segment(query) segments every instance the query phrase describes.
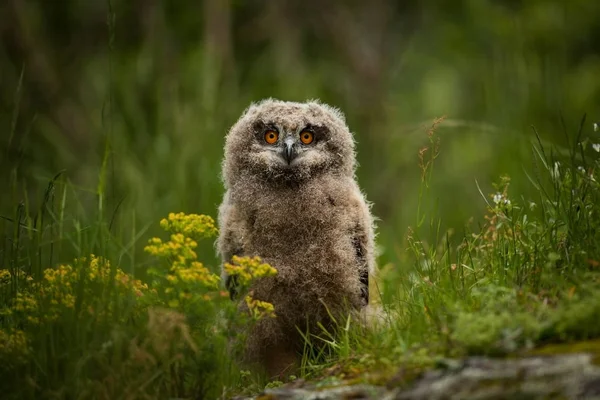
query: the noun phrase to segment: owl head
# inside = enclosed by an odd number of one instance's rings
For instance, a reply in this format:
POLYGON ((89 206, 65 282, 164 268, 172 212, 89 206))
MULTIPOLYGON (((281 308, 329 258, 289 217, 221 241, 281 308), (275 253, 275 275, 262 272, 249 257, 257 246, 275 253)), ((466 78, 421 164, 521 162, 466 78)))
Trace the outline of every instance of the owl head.
POLYGON ((263 181, 276 183, 295 182, 299 183, 324 173, 350 176, 354 174, 355 164, 354 143, 353 136, 346 125, 344 115, 334 108, 316 101, 301 103, 268 99, 251 105, 229 131, 226 139, 223 169, 223 177, 227 188, 238 180, 248 176, 260 177, 263 181))

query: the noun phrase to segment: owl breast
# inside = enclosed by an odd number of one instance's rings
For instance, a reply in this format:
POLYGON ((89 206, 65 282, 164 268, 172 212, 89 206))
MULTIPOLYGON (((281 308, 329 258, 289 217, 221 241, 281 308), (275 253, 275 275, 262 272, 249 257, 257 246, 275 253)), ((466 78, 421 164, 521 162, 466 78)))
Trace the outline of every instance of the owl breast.
MULTIPOLYGON (((276 285, 265 284, 256 286, 261 296, 278 304, 293 303, 293 307, 301 307, 304 302, 313 304, 322 301, 330 304, 347 301, 353 302, 356 296, 360 292, 358 279, 356 275, 357 263, 353 246, 353 231, 357 223, 352 216, 356 214, 350 184, 331 178, 324 178, 293 187, 282 187, 275 190, 263 191, 260 196, 247 193, 236 200, 248 203, 242 208, 249 210, 246 216, 247 231, 252 232, 243 241, 244 253, 258 256, 278 270, 276 285)), ((260 188, 259 184, 250 187, 260 188)))

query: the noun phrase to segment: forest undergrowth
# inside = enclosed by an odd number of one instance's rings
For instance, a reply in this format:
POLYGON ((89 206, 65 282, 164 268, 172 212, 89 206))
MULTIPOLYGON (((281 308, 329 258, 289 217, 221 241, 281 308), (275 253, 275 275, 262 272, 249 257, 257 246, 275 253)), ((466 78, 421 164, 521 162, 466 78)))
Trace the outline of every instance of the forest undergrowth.
MULTIPOLYGON (((225 267, 246 289, 244 300, 248 313, 240 312, 220 283, 217 265, 205 265, 197 243, 214 240, 218 229, 210 215, 171 213, 159 222, 165 237, 147 238, 144 229, 123 234, 112 229, 114 217, 103 205, 105 185, 98 184, 93 211, 83 206, 81 190, 70 183, 67 174, 59 174, 51 181, 39 202, 21 191, 16 169, 12 187, 6 189, 16 200, 13 215, 1 215, 2 237, 0 256, 0 391, 13 399, 42 398, 148 399, 161 398, 225 398, 237 394, 251 394, 280 384, 235 363, 233 355, 243 343, 244 327, 262 318, 277 318, 277 307, 253 298, 248 289, 255 279, 269 279, 277 271, 256 258, 236 258, 225 267), (141 242, 149 262, 129 263, 141 242)), ((367 328, 349 319, 338 322, 337 330, 307 337, 305 351, 298 377, 328 385, 350 382, 387 383, 401 367, 405 372, 398 385, 408 384, 413 376, 447 358, 478 354, 506 357, 549 348, 548 344, 584 343, 600 355, 600 291, 600 183, 600 134, 583 120, 578 130, 564 132, 567 144, 563 149, 544 146, 537 131, 532 131, 532 163, 518 179, 527 179, 538 195, 529 199, 511 191, 511 177, 501 176, 493 193, 480 193, 488 208, 485 216, 474 216, 460 230, 440 231, 442 216, 435 209, 441 200, 430 193, 436 159, 443 147, 435 130, 442 118, 426 130, 428 145, 418 152, 422 180, 417 217, 406 238, 398 238, 397 263, 381 265, 371 288, 374 309, 379 310, 377 321, 367 328)), ((106 173, 100 168, 99 182, 106 173)))

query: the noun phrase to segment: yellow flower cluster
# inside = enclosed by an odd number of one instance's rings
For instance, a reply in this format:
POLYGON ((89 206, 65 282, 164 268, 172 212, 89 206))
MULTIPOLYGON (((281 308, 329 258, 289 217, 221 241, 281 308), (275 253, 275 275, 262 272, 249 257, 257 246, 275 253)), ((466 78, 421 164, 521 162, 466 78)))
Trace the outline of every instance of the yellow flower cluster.
POLYGON ((0 270, 0 285, 7 284, 9 281, 10 283, 11 276, 11 272, 5 269, 1 269, 3 270, 0 270))
MULTIPOLYGON (((144 250, 157 257, 169 260, 169 267, 165 274, 159 273, 155 274, 168 285, 164 289, 164 293, 167 297, 166 303, 169 307, 178 308, 186 304, 193 304, 195 299, 208 301, 227 297, 227 293, 207 292, 198 291, 196 287, 190 287, 198 284, 208 289, 218 289, 220 278, 215 274, 209 271, 197 258, 195 250, 198 245, 195 240, 216 235, 217 229, 212 218, 204 215, 177 213, 171 213, 168 217, 162 220, 160 226, 171 233, 170 240, 164 242, 159 238, 151 238, 144 250)), ((276 275, 277 271, 258 257, 240 257, 234 256, 231 263, 226 263, 224 267, 227 274, 237 276, 237 282, 240 286, 247 287, 255 279, 276 275)), ((246 296, 245 302, 253 318, 257 319, 267 316, 275 316, 273 304, 246 296)))
POLYGON ((209 215, 187 214, 181 212, 179 213, 170 213, 167 218, 161 220, 160 225, 164 230, 176 233, 181 233, 187 236, 194 237, 198 239, 203 238, 213 237, 217 235, 218 231, 216 227, 215 222, 209 215))
POLYGON ((185 263, 177 262, 173 263, 170 273, 167 278, 171 283, 176 283, 179 281, 186 283, 199 283, 207 287, 213 288, 217 288, 220 280, 218 276, 212 273, 201 263, 197 261, 192 261, 188 267, 185 263))
POLYGON ((25 333, 21 330, 5 331, 0 329, 0 358, 9 362, 16 363, 24 362, 29 352, 29 344, 25 333))
POLYGON ((268 302, 262 301, 255 299, 250 295, 246 295, 245 300, 246 304, 250 312, 251 316, 255 319, 260 319, 266 317, 270 317, 274 318, 276 316, 273 304, 268 302))
POLYGON ((197 254, 193 249, 197 247, 197 242, 190 238, 185 236, 181 233, 171 234, 170 241, 164 242, 159 238, 153 238, 149 240, 149 244, 145 247, 145 251, 157 257, 173 257, 177 259, 189 260, 193 260, 197 258, 197 254))
MULTIPOLYGON (((74 264, 59 265, 58 267, 45 269, 41 281, 31 284, 24 290, 20 290, 16 295, 12 309, 7 311, 10 314, 14 312, 20 314, 25 321, 34 324, 56 321, 65 311, 74 309, 78 290, 83 287, 83 299, 95 299, 93 292, 98 285, 108 286, 113 285, 123 293, 132 293, 139 297, 150 291, 147 284, 133 278, 117 267, 112 272, 110 263, 105 259, 91 254, 89 260, 85 257, 75 260, 74 264), (86 282, 79 281, 82 276, 86 282), (85 274, 81 274, 82 269, 85 274)), ((93 313, 93 306, 81 308, 93 313)))
POLYGON ((14 310, 21 312, 27 313, 31 313, 37 311, 38 305, 36 298, 30 293, 18 292, 16 296, 14 306, 14 310))
MULTIPOLYGON (((72 285, 77 281, 77 273, 71 265, 61 265, 56 268, 48 268, 43 271, 43 279, 41 283, 33 286, 38 290, 37 296, 41 296, 40 301, 44 306, 42 314, 45 321, 54 321, 60 316, 64 308, 73 309, 75 305, 75 297, 72 285)), ((29 322, 36 323, 40 322, 39 318, 34 315, 34 310, 29 308, 27 317, 29 322)), ((32 301, 32 294, 22 294, 23 300, 32 301)))
MULTIPOLYGON (((201 263, 197 260, 198 256, 194 249, 199 245, 192 237, 199 238, 214 236, 217 232, 214 221, 211 217, 204 215, 177 213, 171 213, 167 218, 162 220, 160 224, 163 229, 172 232, 169 241, 164 242, 159 238, 151 238, 144 250, 154 256, 168 259, 170 263, 169 271, 166 278, 169 283, 175 285, 179 283, 190 284, 200 284, 209 288, 217 288, 220 280, 218 276, 212 273, 201 263)), ((166 293, 174 292, 172 288, 167 288, 166 293)))
POLYGON ((9 270, 5 269, 1 269, 0 272, 0 287, 4 285, 8 285, 11 281, 13 279, 20 279, 18 280, 24 279, 28 282, 29 282, 33 281, 33 277, 30 276, 23 272, 22 270, 18 269, 15 274, 11 273, 9 270))
POLYGON ((61 285, 70 286, 72 281, 74 281, 76 277, 73 267, 70 265, 61 265, 55 269, 51 268, 45 269, 43 272, 44 280, 48 283, 56 283, 61 285))
POLYGON ((262 263, 260 257, 243 257, 233 256, 232 259, 233 264, 225 263, 224 267, 225 271, 228 275, 237 276, 237 284, 246 287, 252 281, 259 278, 272 276, 277 274, 277 270, 266 263, 262 263))
POLYGON ((65 308, 70 309, 74 309, 75 300, 75 296, 71 293, 70 286, 49 285, 33 284, 30 291, 21 291, 17 293, 14 302, 13 311, 22 316, 26 322, 36 325, 54 321, 61 315, 65 308))
MULTIPOLYGON (((89 280, 93 282, 97 282, 105 284, 111 282, 111 273, 112 271, 110 263, 107 259, 91 254, 89 264, 87 269, 89 280)), ((114 281, 117 286, 121 288, 134 293, 138 296, 141 296, 150 289, 147 284, 138 279, 134 279, 128 274, 119 268, 115 268, 114 273, 114 281)), ((86 262, 85 257, 81 261, 86 262)))

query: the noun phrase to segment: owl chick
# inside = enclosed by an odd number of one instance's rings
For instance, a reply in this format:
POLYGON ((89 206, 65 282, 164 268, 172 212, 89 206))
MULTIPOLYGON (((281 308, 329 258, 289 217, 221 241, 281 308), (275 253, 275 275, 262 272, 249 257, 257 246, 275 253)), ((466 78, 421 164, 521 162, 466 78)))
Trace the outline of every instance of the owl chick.
MULTIPOLYGON (((253 297, 274 304, 276 317, 261 319, 250 333, 246 345, 246 361, 260 363, 272 377, 290 372, 302 353, 304 342, 299 331, 319 333, 318 322, 327 329, 333 329, 333 318, 362 310, 369 302, 369 277, 374 267, 374 225, 369 206, 355 180, 356 161, 353 137, 340 111, 317 101, 298 103, 267 99, 250 106, 227 134, 222 173, 226 192, 219 210, 220 235, 217 244, 223 263, 231 261, 232 256, 258 256, 279 271, 276 276, 255 282, 251 288, 253 297)), ((235 281, 222 272, 222 276, 233 298, 236 294, 235 281)))

